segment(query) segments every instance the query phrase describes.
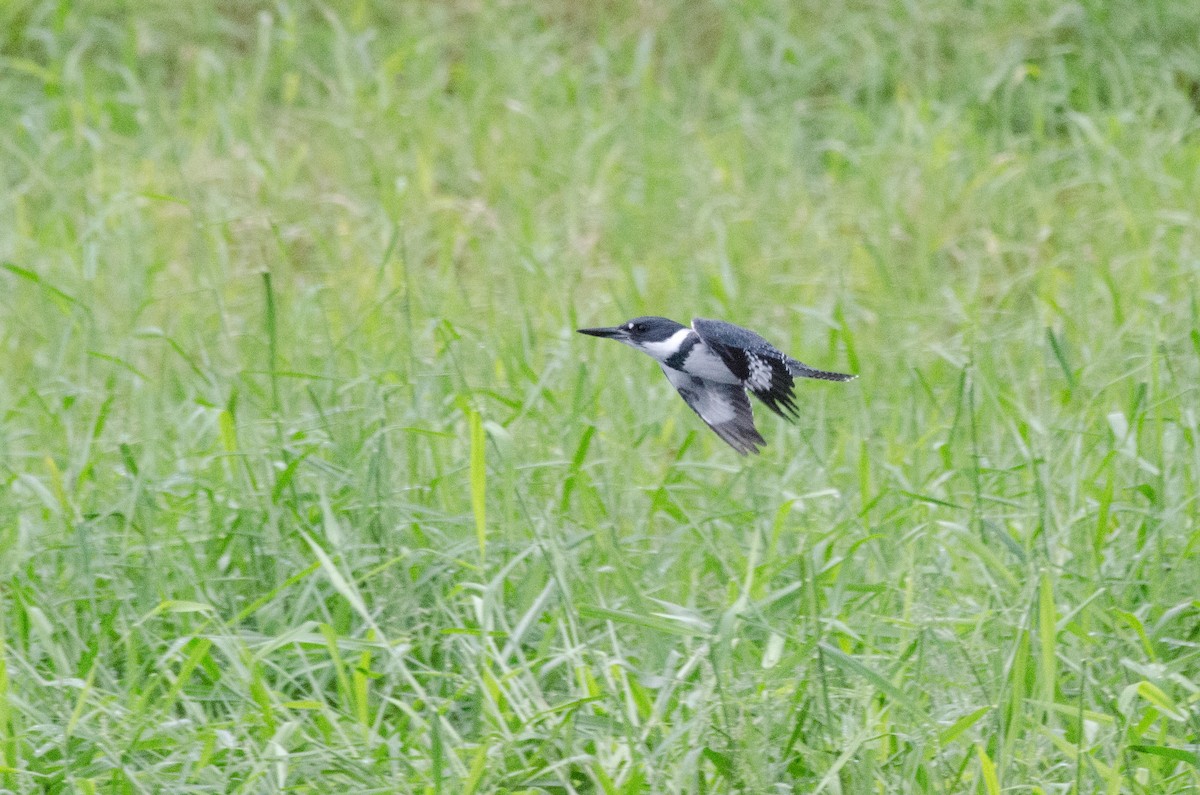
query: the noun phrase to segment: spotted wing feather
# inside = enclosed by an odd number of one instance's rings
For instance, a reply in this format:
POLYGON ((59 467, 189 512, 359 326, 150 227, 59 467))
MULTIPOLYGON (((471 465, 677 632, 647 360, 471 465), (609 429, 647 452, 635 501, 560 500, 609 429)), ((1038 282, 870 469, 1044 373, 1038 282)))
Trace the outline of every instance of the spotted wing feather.
POLYGON ((815 369, 784 354, 756 333, 735 325, 721 321, 696 318, 691 325, 704 343, 717 354, 736 376, 743 380, 743 385, 770 409, 785 419, 794 420, 799 414, 794 391, 794 376, 836 381, 849 381, 856 376, 815 369))
POLYGON ((771 410, 789 421, 799 415, 793 389, 794 379, 789 367, 789 358, 757 334, 746 329, 721 321, 697 318, 693 320, 693 328, 704 343, 720 357, 724 363, 742 382, 743 386, 751 392, 771 410))
POLYGON ((745 382, 746 388, 750 391, 771 410, 790 421, 798 417, 799 411, 795 400, 794 379, 789 370, 786 356, 782 355, 777 356, 755 353, 749 355, 749 376, 745 382))

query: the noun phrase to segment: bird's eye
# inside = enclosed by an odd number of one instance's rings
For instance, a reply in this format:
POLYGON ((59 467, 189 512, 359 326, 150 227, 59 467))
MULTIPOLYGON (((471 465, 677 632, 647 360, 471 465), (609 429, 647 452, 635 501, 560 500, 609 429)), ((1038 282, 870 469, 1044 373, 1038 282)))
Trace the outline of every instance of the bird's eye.
POLYGON ((631 329, 635 331, 640 333, 645 331, 645 325, 640 323, 638 324, 631 324, 631 329))

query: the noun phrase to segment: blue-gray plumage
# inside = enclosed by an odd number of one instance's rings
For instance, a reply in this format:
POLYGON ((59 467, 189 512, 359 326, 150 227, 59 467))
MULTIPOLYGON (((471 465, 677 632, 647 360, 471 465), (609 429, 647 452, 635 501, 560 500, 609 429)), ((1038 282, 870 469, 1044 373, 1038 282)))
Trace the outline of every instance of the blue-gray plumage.
POLYGON ((745 391, 750 391, 772 411, 791 421, 799 414, 794 392, 794 378, 801 377, 846 382, 857 376, 815 369, 786 355, 752 331, 718 320, 694 319, 690 328, 667 318, 657 317, 638 317, 616 327, 579 329, 580 333, 617 340, 649 355, 658 361, 665 375, 692 409, 725 441, 741 454, 755 452, 766 443, 755 427, 751 407, 745 391))

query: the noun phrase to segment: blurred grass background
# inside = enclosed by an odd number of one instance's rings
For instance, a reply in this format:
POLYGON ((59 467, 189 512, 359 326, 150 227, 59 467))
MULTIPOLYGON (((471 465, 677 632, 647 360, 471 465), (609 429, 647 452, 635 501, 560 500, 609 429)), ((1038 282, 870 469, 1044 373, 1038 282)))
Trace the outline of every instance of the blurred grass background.
POLYGON ((1200 371, 1200 5, 1181 1, 749 2, 161 2, 9 0, 0 14, 0 786, 18 792, 1033 792, 1186 793, 1200 788, 1200 448, 1195 387, 1200 371), (770 447, 752 461, 736 457, 683 406, 650 361, 572 332, 639 314, 718 317, 750 326, 809 364, 861 374, 851 385, 800 384, 803 420, 794 428, 758 411, 770 447))

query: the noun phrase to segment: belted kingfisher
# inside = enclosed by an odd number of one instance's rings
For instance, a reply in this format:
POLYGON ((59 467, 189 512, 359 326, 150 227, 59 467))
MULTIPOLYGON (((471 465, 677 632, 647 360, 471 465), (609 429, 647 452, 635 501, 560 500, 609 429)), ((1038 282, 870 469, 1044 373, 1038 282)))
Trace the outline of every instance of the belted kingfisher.
POLYGON ((647 316, 632 319, 621 326, 579 329, 579 333, 617 340, 653 357, 687 404, 726 442, 740 454, 755 453, 766 443, 756 428, 746 390, 750 391, 770 409, 789 421, 800 415, 793 390, 794 376, 835 381, 849 381, 857 376, 816 369, 789 357, 754 332, 723 321, 695 318, 690 328, 667 318, 647 316))

